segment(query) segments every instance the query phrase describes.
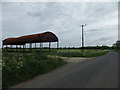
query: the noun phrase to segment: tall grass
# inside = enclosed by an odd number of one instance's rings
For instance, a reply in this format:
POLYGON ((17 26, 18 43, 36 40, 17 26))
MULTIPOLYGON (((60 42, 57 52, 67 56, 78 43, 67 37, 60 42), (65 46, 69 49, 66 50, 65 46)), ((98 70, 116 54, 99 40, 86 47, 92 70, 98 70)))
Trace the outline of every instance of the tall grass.
POLYGON ((59 58, 52 58, 48 57, 45 55, 37 53, 13 53, 3 52, 2 57, 2 62, 3 66, 2 69, 3 79, 2 77, 3 82, 2 85, 3 83, 3 88, 6 88, 10 86, 18 83, 31 78, 39 74, 47 73, 48 72, 64 64, 65 62, 64 63, 63 59, 59 58))

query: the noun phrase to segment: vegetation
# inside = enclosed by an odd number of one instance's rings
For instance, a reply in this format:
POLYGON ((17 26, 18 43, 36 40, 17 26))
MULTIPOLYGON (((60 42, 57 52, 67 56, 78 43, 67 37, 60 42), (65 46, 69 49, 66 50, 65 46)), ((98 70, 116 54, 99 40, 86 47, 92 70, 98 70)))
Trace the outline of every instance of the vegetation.
POLYGON ((2 55, 2 65, 3 65, 2 69, 3 79, 2 77, 3 82, 2 85, 3 83, 3 88, 6 88, 10 86, 31 78, 39 74, 47 73, 48 72, 64 64, 65 62, 60 58, 56 58, 48 57, 45 55, 38 53, 15 53, 3 52, 2 55))
POLYGON ((78 50, 74 51, 70 50, 72 51, 64 52, 62 52, 58 53, 58 56, 69 57, 94 57, 103 55, 109 52, 107 51, 109 50, 82 50, 76 51, 78 50))
POLYGON ((65 57, 94 57, 103 55, 109 52, 108 50, 92 49, 83 49, 85 50, 79 49, 70 49, 66 48, 68 49, 59 49, 57 52, 57 53, 51 50, 51 52, 45 52, 46 55, 53 55, 65 57))
POLYGON ((113 44, 112 48, 116 51, 120 53, 120 41, 117 41, 117 42, 113 44))
MULTIPOLYGON (((102 50, 107 49, 111 49, 111 47, 104 45, 100 46, 96 45, 98 46, 85 46, 84 49, 101 49, 102 50)), ((66 48, 68 47, 62 47, 64 48, 60 47, 60 49, 82 49, 82 47, 77 47, 79 48, 74 47, 70 47, 66 48)))
POLYGON ((103 55, 109 52, 107 51, 109 50, 93 49, 83 49, 85 50, 72 48, 59 49, 56 53, 56 49, 51 49, 50 53, 49 51, 48 53, 49 49, 34 49, 31 50, 29 49, 24 50, 20 49, 19 48, 18 52, 13 52, 17 50, 13 49, 12 50, 12 52, 9 52, 11 49, 9 50, 7 50, 7 52, 3 51, 2 56, 2 60, 3 80, 3 88, 5 88, 18 83, 24 81, 33 77, 37 75, 46 73, 53 70, 54 69, 64 64, 65 62, 64 63, 63 59, 56 57, 49 57, 49 55, 53 55, 67 57, 94 57, 103 55), (39 52, 39 53, 34 52, 36 51, 39 52), (30 50, 30 53, 28 53, 29 51, 30 50), (28 52, 25 52, 26 51, 28 52), (40 52, 41 51, 43 52, 40 52))

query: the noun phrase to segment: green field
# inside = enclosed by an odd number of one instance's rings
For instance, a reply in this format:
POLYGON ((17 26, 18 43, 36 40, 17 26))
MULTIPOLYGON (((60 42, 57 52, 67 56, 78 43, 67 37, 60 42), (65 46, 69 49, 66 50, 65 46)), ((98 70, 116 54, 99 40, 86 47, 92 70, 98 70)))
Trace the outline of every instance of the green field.
MULTIPOLYGON (((3 84, 3 88, 6 87, 8 87, 16 84, 20 82, 22 82, 28 79, 35 77, 37 75, 46 73, 51 71, 58 67, 59 67, 66 63, 62 58, 54 57, 49 57, 51 54, 51 56, 53 55, 65 57, 94 57, 103 55, 109 52, 107 51, 109 50, 83 50, 85 51, 78 49, 58 49, 60 50, 52 49, 49 53, 49 49, 32 49, 32 53, 30 49, 30 52, 19 52, 23 50, 21 49, 20 48, 18 52, 5 52, 5 50, 3 50, 2 57, 2 66, 3 80, 2 78, 3 84)), ((26 51, 29 51, 29 49, 26 49, 26 51)), ((13 48, 12 51, 15 51, 13 48)))
POLYGON ((91 57, 95 57, 103 55, 108 53, 110 51, 106 50, 93 50, 95 49, 86 50, 72 49, 60 49, 56 52, 58 53, 52 52, 48 53, 50 52, 45 53, 49 55, 54 55, 66 57, 87 57, 87 58, 91 57))
POLYGON ((46 55, 54 55, 66 57, 94 57, 103 55, 109 52, 108 51, 108 50, 94 49, 87 49, 83 50, 79 49, 57 49, 59 50, 55 49, 50 49, 50 51, 49 53, 49 49, 16 49, 18 50, 14 49, 10 49, 7 51, 13 51, 17 52, 15 51, 20 52, 36 52, 46 55))

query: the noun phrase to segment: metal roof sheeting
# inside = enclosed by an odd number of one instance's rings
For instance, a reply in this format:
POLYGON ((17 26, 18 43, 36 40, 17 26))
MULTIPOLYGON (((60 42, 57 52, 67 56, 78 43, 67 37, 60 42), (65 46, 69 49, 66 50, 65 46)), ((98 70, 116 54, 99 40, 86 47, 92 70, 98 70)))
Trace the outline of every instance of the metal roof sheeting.
POLYGON ((58 37, 54 34, 51 32, 47 32, 43 33, 35 34, 23 36, 15 38, 8 38, 3 40, 3 45, 25 45, 27 43, 33 43, 46 42, 57 42, 58 41, 58 37))

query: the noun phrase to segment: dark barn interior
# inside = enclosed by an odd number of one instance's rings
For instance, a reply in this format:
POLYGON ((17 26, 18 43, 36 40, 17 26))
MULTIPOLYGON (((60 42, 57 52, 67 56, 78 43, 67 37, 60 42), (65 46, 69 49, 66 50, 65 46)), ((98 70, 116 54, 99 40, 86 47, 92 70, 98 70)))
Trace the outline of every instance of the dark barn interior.
POLYGON ((49 52, 50 50, 52 41, 53 42, 57 42, 57 50, 59 46, 58 40, 59 42, 58 38, 54 33, 50 32, 45 32, 43 33, 35 34, 23 36, 15 38, 8 38, 3 40, 3 44, 2 48, 8 48, 8 47, 12 49, 14 45, 15 46, 17 50, 17 46, 21 46, 19 47, 24 49, 25 47, 26 49, 26 44, 30 44, 29 45, 30 50, 32 47, 33 49, 32 45, 34 42, 35 46, 36 49, 36 43, 39 43, 40 44, 39 48, 42 48, 43 47, 43 43, 49 43, 49 52))

